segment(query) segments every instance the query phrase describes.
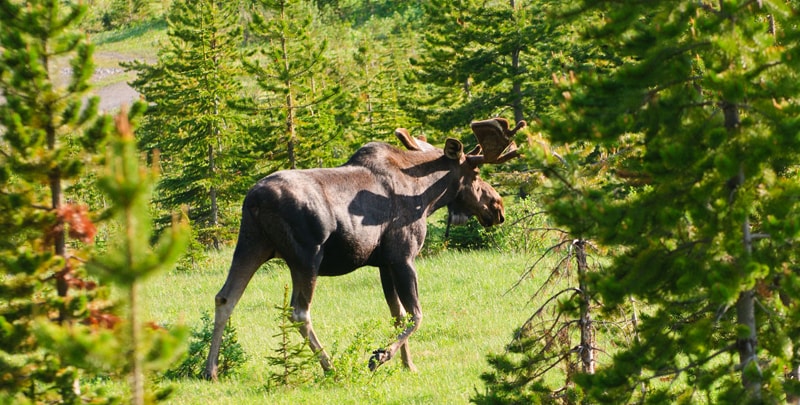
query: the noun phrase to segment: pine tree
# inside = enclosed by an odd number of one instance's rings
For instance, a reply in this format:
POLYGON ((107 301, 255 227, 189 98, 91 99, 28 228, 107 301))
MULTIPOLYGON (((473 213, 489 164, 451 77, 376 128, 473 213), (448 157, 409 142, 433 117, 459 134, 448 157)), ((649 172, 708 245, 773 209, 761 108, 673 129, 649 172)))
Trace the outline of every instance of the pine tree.
POLYGON ((0 1, 0 92, 4 99, 0 104, 0 272, 0 294, 3 298, 0 312, 0 403, 41 402, 77 403, 92 397, 92 393, 83 391, 80 379, 104 368, 88 359, 109 358, 99 353, 108 349, 97 343, 108 337, 108 327, 113 326, 113 316, 106 316, 108 303, 102 297, 108 293, 88 277, 83 263, 90 254, 96 228, 87 205, 68 198, 69 184, 86 174, 85 164, 94 160, 97 150, 103 146, 109 127, 109 119, 97 115, 98 99, 84 101, 93 70, 92 45, 77 29, 87 9, 81 5, 56 1, 0 1))
POLYGON ((798 116, 800 33, 794 19, 797 5, 781 2, 656 2, 643 3, 583 2, 575 7, 572 23, 581 24, 589 41, 612 50, 623 64, 605 71, 595 69, 557 82, 563 95, 564 116, 545 123, 548 133, 555 142, 590 143, 614 152, 598 163, 609 168, 607 182, 581 183, 555 164, 548 171, 558 185, 548 206, 555 219, 576 234, 617 250, 611 264, 597 275, 592 285, 610 311, 624 304, 629 295, 646 304, 639 326, 639 341, 620 349, 611 366, 579 379, 592 401, 620 403, 636 399, 652 403, 701 400, 729 403, 766 403, 779 401, 800 393, 795 371, 800 363, 798 301, 798 272, 796 246, 800 232, 798 217, 800 202, 798 116))
MULTIPOLYGON (((0 89, 7 101, 0 106, 0 121, 6 129, 3 137, 5 171, 14 173, 14 189, 5 192, 17 195, 28 206, 39 206, 48 213, 37 218, 41 230, 49 232, 48 244, 54 254, 68 261, 66 228, 58 217, 66 208, 64 200, 65 181, 79 177, 84 169, 83 155, 72 152, 72 144, 86 146, 90 152, 99 145, 105 135, 102 131, 80 131, 91 126, 97 118, 98 99, 91 99, 87 105, 83 101, 93 69, 92 54, 94 47, 75 29, 86 11, 84 7, 70 6, 63 8, 45 0, 24 6, 11 2, 0 2, 4 27, 8 27, 1 35, 4 52, 0 61, 0 89), (70 77, 67 86, 60 86, 56 76, 59 69, 58 60, 69 57, 70 77), (45 186, 47 191, 43 194, 37 190, 37 186, 45 186)), ((68 291, 69 265, 65 263, 65 268, 55 274, 58 296, 66 297, 68 291)), ((62 311, 61 319, 70 316, 62 311)))
POLYGON ((179 218, 175 220, 169 232, 163 233, 155 246, 151 246, 152 228, 149 209, 150 195, 158 173, 157 168, 148 170, 141 166, 132 127, 126 112, 122 111, 116 116, 116 131, 118 135, 109 148, 105 173, 99 180, 99 187, 110 201, 110 209, 104 214, 118 222, 120 231, 110 249, 105 253, 94 258, 89 264, 92 269, 127 293, 126 302, 128 306, 127 322, 128 342, 126 355, 131 375, 131 404, 139 405, 145 403, 145 379, 146 359, 151 363, 156 361, 167 362, 173 357, 185 335, 184 330, 176 329, 173 334, 162 330, 155 330, 146 338, 139 311, 138 296, 139 285, 146 277, 169 268, 174 265, 187 246, 190 235, 188 225, 179 218), (143 345, 147 341, 158 350, 154 351, 143 345), (158 344, 152 344, 153 340, 158 340, 158 344))
POLYGON ((260 40, 260 44, 250 51, 244 61, 248 73, 254 77, 263 93, 254 96, 254 103, 258 113, 256 128, 259 143, 272 159, 285 159, 289 168, 318 165, 322 146, 340 133, 335 121, 337 112, 332 108, 334 99, 340 94, 340 88, 336 81, 337 73, 331 69, 325 56, 327 41, 314 37, 313 23, 314 9, 308 2, 300 0, 259 0, 250 26, 252 35, 260 40), (265 134, 276 134, 273 138, 263 139, 265 134))
POLYGON ((127 26, 143 20, 151 15, 150 5, 147 0, 112 0, 103 16, 103 26, 107 29, 117 28, 121 26, 127 26))
POLYGON ((390 140, 397 126, 415 127, 415 120, 400 104, 408 98, 404 95, 413 91, 404 76, 408 68, 408 57, 415 52, 415 43, 419 36, 411 26, 414 22, 406 18, 394 17, 369 22, 372 27, 362 30, 362 37, 353 45, 356 49, 352 56, 353 65, 350 69, 352 86, 348 86, 346 93, 354 95, 356 100, 355 106, 351 109, 355 111, 355 121, 349 126, 360 135, 357 141, 380 139, 390 140))
POLYGON ((158 61, 154 66, 139 61, 126 66, 138 72, 138 77, 131 85, 145 97, 150 106, 142 131, 141 144, 147 150, 160 149, 165 173, 158 187, 158 201, 168 213, 185 204, 189 206, 189 217, 198 229, 199 239, 216 247, 226 234, 225 228, 232 219, 227 216, 229 209, 253 180, 240 174, 248 169, 247 151, 249 147, 239 131, 240 115, 230 104, 239 99, 241 89, 238 59, 242 36, 238 21, 238 9, 234 3, 211 1, 177 1, 172 4, 168 17, 168 43, 159 50, 158 61))
POLYGON ((267 356, 267 363, 278 371, 270 371, 268 388, 297 385, 306 381, 310 378, 309 369, 318 362, 318 357, 310 350, 306 339, 299 339, 295 340, 297 328, 302 324, 291 320, 293 309, 290 304, 290 294, 288 283, 284 288, 284 295, 283 304, 275 307, 278 313, 277 319, 280 331, 272 337, 278 338, 278 345, 272 351, 272 355, 267 356))
POLYGON ((502 115, 505 110, 513 115, 515 122, 525 119, 531 120, 550 100, 538 73, 563 62, 563 50, 569 48, 568 37, 551 34, 564 28, 546 22, 547 11, 553 2, 538 2, 509 0, 485 2, 472 0, 458 1, 431 0, 424 3, 427 18, 424 36, 424 51, 419 59, 412 59, 413 79, 422 85, 418 92, 410 94, 406 104, 411 110, 416 109, 417 118, 443 130, 457 128, 477 118, 502 115), (428 94, 421 101, 419 96, 428 94))

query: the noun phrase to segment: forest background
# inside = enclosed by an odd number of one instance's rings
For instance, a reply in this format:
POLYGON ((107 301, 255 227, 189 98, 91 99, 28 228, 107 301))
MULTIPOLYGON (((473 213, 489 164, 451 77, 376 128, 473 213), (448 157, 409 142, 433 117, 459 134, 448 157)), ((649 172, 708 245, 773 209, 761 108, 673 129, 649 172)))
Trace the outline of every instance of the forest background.
POLYGON ((797 176, 800 123, 798 116, 798 3, 794 1, 646 2, 470 1, 284 1, 200 2, 86 1, 0 2, 3 26, 0 83, 5 102, 0 104, 3 260, 2 355, 4 400, 86 402, 85 380, 128 371, 133 375, 130 397, 143 401, 142 362, 170 357, 187 330, 138 326, 137 284, 178 260, 178 271, 189 272, 235 240, 240 199, 257 179, 276 170, 336 166, 367 140, 391 141, 395 127, 402 126, 438 145, 448 136, 474 146, 469 121, 499 116, 532 124, 516 138, 525 158, 482 171, 503 193, 517 219, 503 233, 491 234, 472 226, 445 243, 440 241, 442 225, 433 221, 426 256, 451 248, 492 248, 524 254, 534 263, 522 278, 541 270, 541 259, 555 254, 546 283, 557 282, 526 323, 508 326, 513 339, 504 354, 494 355, 472 402, 580 401, 621 402, 703 401, 768 403, 794 400, 800 393, 800 371, 797 246, 800 187, 797 176), (90 90, 116 86, 120 73, 143 99, 112 120, 90 90), (534 247, 519 245, 532 233, 544 241, 534 247), (143 339, 159 350, 142 354, 143 339), (112 356, 127 346, 124 362, 112 356), (151 237, 149 216, 155 217, 155 236, 151 237), (598 352, 609 359, 598 367, 598 352))

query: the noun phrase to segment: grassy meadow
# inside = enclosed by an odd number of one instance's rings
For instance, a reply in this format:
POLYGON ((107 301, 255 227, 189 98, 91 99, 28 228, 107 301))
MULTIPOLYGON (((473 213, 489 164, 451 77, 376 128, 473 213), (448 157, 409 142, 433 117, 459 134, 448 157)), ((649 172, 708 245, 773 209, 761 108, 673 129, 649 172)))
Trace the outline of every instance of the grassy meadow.
MULTIPOLYGON (((176 390, 165 403, 172 404, 355 404, 371 403, 394 404, 450 404, 467 403, 476 390, 484 390, 479 374, 489 370, 485 355, 503 351, 515 329, 527 319, 540 303, 531 301, 531 296, 543 282, 548 264, 540 264, 542 270, 512 289, 540 253, 507 253, 494 250, 466 251, 447 250, 417 260, 420 296, 424 316, 421 327, 410 339, 412 355, 419 372, 413 373, 405 371, 399 356, 372 373, 368 372, 367 363, 372 351, 391 342, 396 333, 393 329, 388 308, 384 300, 377 268, 363 268, 346 276, 319 279, 312 307, 314 328, 338 370, 350 367, 345 373, 353 377, 334 380, 324 376, 318 364, 311 368, 308 382, 288 387, 270 387, 269 378, 272 371, 266 359, 278 345, 278 306, 282 304, 284 286, 290 283, 289 271, 281 261, 270 262, 257 272, 234 311, 232 322, 249 360, 238 373, 215 383, 194 379, 187 379, 150 384, 171 384, 176 390), (343 364, 344 352, 359 339, 370 341, 352 364, 343 364)), ((174 271, 154 276, 141 287, 141 319, 161 325, 183 324, 192 329, 201 327, 201 316, 205 313, 213 317, 215 295, 224 283, 233 249, 228 247, 218 252, 211 252, 191 270, 174 271)), ((94 35, 97 67, 116 70, 120 61, 153 60, 155 45, 166 37, 164 24, 154 23, 135 28, 94 35)), ((100 77, 95 86, 105 86, 133 79, 130 72, 100 77)), ((105 387, 111 394, 126 397, 127 386, 123 377, 105 387)), ((296 331, 291 338, 301 339, 296 331)))
MULTIPOLYGON (((236 308, 232 320, 240 342, 250 359, 239 373, 218 383, 189 379, 173 381, 176 391, 167 403, 178 404, 214 403, 219 404, 263 403, 280 404, 313 403, 403 403, 467 403, 475 391, 484 389, 478 376, 487 369, 486 353, 503 351, 513 332, 534 311, 529 297, 542 281, 531 278, 509 291, 529 265, 529 256, 493 251, 447 252, 418 260, 419 285, 424 317, 421 327, 410 340, 413 358, 419 370, 415 373, 405 371, 399 356, 372 373, 367 372, 367 362, 372 350, 389 343, 394 333, 381 289, 377 269, 368 267, 344 276, 320 278, 312 307, 312 317, 317 333, 336 363, 342 351, 360 335, 365 335, 373 342, 351 367, 362 377, 335 381, 324 377, 318 364, 311 368, 310 381, 294 387, 269 388, 268 380, 270 371, 266 358, 277 345, 278 324, 276 307, 282 304, 284 286, 290 282, 289 272, 282 262, 274 261, 257 272, 236 308)), ((232 249, 225 249, 208 257, 195 271, 171 272, 151 278, 142 289, 144 318, 160 324, 183 324, 196 328, 204 311, 213 314, 214 296, 224 282, 232 249)))

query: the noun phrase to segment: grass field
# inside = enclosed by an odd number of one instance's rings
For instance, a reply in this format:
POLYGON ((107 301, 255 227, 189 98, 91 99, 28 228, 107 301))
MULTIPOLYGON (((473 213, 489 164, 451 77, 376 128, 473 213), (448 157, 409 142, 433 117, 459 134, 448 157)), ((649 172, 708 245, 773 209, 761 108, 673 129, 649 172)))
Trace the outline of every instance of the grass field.
MULTIPOLYGON (((266 358, 277 345, 278 324, 276 307, 282 303, 284 286, 290 282, 288 269, 279 261, 265 266, 255 275, 233 315, 232 322, 249 360, 239 373, 218 383, 189 379, 172 382, 176 390, 167 402, 173 404, 449 404, 467 403, 476 390, 484 390, 479 375, 489 369, 485 359, 488 353, 503 351, 515 329, 527 319, 536 307, 530 300, 531 295, 542 283, 541 275, 528 279, 517 288, 509 291, 533 261, 532 255, 486 251, 446 252, 417 260, 419 287, 424 318, 420 328, 409 342, 418 373, 411 373, 403 369, 399 356, 373 373, 366 371, 371 351, 390 343, 393 333, 388 308, 384 300, 377 268, 364 268, 345 276, 319 279, 312 309, 315 330, 338 367, 344 349, 364 335, 371 343, 361 354, 352 373, 363 373, 360 377, 335 381, 324 377, 319 366, 313 368, 310 382, 294 387, 269 388, 270 371, 266 358)), ((155 276, 141 288, 142 319, 160 324, 183 324, 191 328, 200 327, 202 313, 213 315, 215 295, 225 281, 232 248, 212 254, 191 271, 175 271, 155 276)), ((164 26, 146 25, 139 29, 96 35, 98 67, 115 70, 120 60, 153 59, 153 45, 164 36, 164 26)), ((96 85, 106 85, 130 79, 130 72, 102 78, 96 85)), ((127 389, 125 381, 106 387, 113 392, 127 389)))
MULTIPOLYGON (((513 331, 531 314, 530 294, 541 281, 530 279, 514 290, 508 291, 528 266, 529 258, 520 255, 486 251, 460 252, 447 251, 434 257, 421 259, 417 262, 424 319, 421 327, 411 339, 412 354, 419 371, 415 373, 404 371, 399 356, 373 373, 363 373, 365 377, 348 381, 334 381, 324 378, 319 367, 314 367, 312 381, 297 387, 268 388, 269 368, 265 359, 278 343, 274 335, 279 333, 276 307, 282 303, 284 285, 290 282, 288 269, 280 262, 264 266, 253 279, 234 313, 232 321, 237 330, 240 343, 250 358, 244 368, 237 375, 216 383, 187 379, 174 382, 177 391, 167 403, 180 404, 213 403, 218 404, 267 403, 275 404, 320 403, 395 403, 400 404, 467 403, 475 391, 483 389, 479 376, 488 369, 485 357, 487 353, 503 351, 513 331)), ((388 310, 383 298, 377 268, 364 268, 348 275, 319 280, 312 308, 315 329, 336 363, 337 355, 361 333, 375 339, 373 350, 387 343, 393 333, 388 310)), ((144 318, 163 324, 183 323, 196 328, 203 312, 213 313, 213 298, 225 279, 231 249, 210 256, 196 271, 163 274, 148 281, 142 289, 144 318)), ((363 352, 361 364, 354 365, 366 370, 370 352, 363 352)))

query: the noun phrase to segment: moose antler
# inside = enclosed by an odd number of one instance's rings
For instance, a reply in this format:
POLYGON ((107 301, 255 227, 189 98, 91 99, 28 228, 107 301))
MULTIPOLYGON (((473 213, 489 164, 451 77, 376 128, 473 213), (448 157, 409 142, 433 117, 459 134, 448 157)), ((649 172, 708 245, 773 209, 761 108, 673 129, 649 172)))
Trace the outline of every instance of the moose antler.
POLYGON ((478 141, 478 146, 470 154, 469 158, 474 164, 491 163, 499 164, 507 161, 520 155, 512 138, 515 133, 526 126, 528 124, 523 120, 519 121, 513 129, 510 128, 509 122, 504 118, 499 117, 486 120, 472 122, 471 127, 478 141), (479 155, 482 149, 483 154, 479 155))
POLYGON ((426 137, 421 135, 415 138, 410 135, 407 129, 403 128, 396 128, 395 135, 408 150, 420 151, 424 151, 436 149, 428 143, 426 137))

